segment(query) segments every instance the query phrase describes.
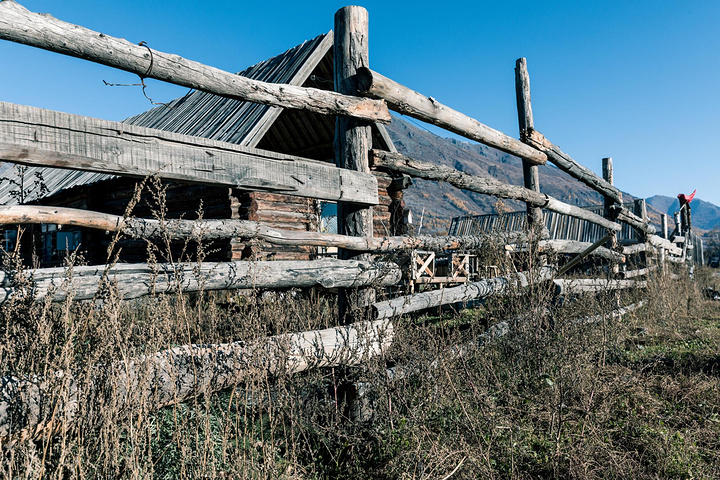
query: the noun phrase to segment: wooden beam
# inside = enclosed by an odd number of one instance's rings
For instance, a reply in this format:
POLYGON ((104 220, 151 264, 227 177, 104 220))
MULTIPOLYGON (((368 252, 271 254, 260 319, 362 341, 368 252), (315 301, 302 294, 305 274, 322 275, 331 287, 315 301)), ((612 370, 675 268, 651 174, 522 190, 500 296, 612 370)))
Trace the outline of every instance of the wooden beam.
POLYGON ((318 286, 326 288, 350 288, 371 285, 395 285, 401 281, 401 269, 393 263, 363 262, 348 260, 324 259, 314 261, 254 261, 191 263, 163 264, 152 266, 144 264, 119 264, 112 266, 79 266, 71 269, 71 279, 67 268, 47 268, 18 273, 0 272, 0 304, 18 295, 27 295, 27 289, 16 290, 17 275, 25 275, 33 282, 33 300, 41 302, 46 295, 55 303, 69 300, 92 300, 106 287, 116 288, 118 296, 123 299, 132 299, 159 293, 186 293, 203 291, 240 289, 308 288, 318 286))
MULTIPOLYGON (((365 8, 357 6, 347 6, 337 11, 334 18, 334 72, 335 88, 338 93, 355 96, 358 92, 357 69, 368 65, 369 59, 368 39, 369 25, 369 15, 365 8)), ((335 135, 335 157, 337 166, 341 168, 370 174, 368 153, 372 146, 372 133, 370 123, 347 117, 337 117, 335 135)), ((338 232, 349 236, 366 237, 373 237, 373 209, 342 200, 338 205, 338 232)), ((370 287, 353 292, 342 290, 339 296, 339 314, 341 322, 358 320, 365 308, 375 301, 375 291, 370 287)), ((339 251, 338 257, 344 259, 370 260, 369 255, 343 249, 339 251)))
POLYGON ((528 133, 525 141, 546 154, 549 161, 557 166, 557 167, 601 194, 612 199, 618 204, 622 204, 622 194, 619 190, 609 183, 596 175, 594 172, 578 163, 558 147, 544 137, 541 133, 536 130, 531 130, 528 133))
POLYGON ((622 254, 602 246, 589 250, 593 244, 589 242, 583 242, 571 240, 544 240, 537 243, 541 252, 553 251, 557 253, 568 254, 583 254, 590 255, 620 263, 625 263, 625 256, 622 254))
POLYGON ((580 263, 585 258, 592 253, 600 248, 604 244, 611 239, 614 233, 615 232, 611 231, 599 240, 594 243, 581 252, 569 262, 559 269, 556 275, 559 276, 570 270, 572 268, 580 263))
POLYGON ((647 235, 653 235, 656 231, 655 227, 648 222, 627 209, 619 205, 615 205, 611 207, 615 212, 616 220, 621 221, 646 234, 647 235))
POLYGON ((360 93, 366 96, 386 100, 392 110, 441 127, 460 135, 517 156, 539 166, 546 163, 547 157, 544 153, 482 123, 447 106, 440 103, 431 97, 427 97, 367 68, 359 68, 358 72, 360 93))
POLYGON ((0 391, 0 444, 7 446, 74 423, 83 412, 81 406, 93 392, 106 391, 101 379, 109 379, 116 388, 106 390, 113 393, 106 400, 119 410, 128 411, 138 408, 158 408, 183 402, 195 397, 230 388, 261 375, 289 375, 316 368, 358 365, 387 351, 393 342, 394 331, 392 322, 382 320, 296 333, 288 333, 254 340, 220 344, 179 346, 151 354, 91 367, 91 372, 55 372, 44 378, 36 375, 23 377, 7 376, 0 379, 3 387, 0 391), (91 379, 90 385, 82 387, 78 377, 84 374, 91 379))
POLYGON ((634 280, 618 280, 596 279, 556 279, 552 281, 556 287, 556 295, 562 295, 588 293, 634 288, 647 288, 647 282, 634 280))
POLYGON ((218 220, 192 220, 168 219, 162 223, 157 220, 132 218, 73 208, 49 206, 20 205, 22 206, 0 206, 0 224, 52 224, 104 230, 110 232, 121 232, 131 237, 153 240, 168 238, 175 240, 211 240, 231 238, 258 239, 276 245, 337 247, 355 251, 374 252, 388 252, 400 250, 478 250, 488 244, 488 236, 418 236, 358 237, 317 232, 286 230, 275 228, 261 222, 228 219, 218 220))
POLYGON ((15 2, 7 0, 0 2, 0 39, 7 40, 87 60, 137 74, 142 78, 152 78, 229 98, 286 108, 309 110, 320 114, 349 116, 388 124, 391 119, 387 106, 382 102, 339 94, 330 91, 296 86, 263 82, 243 77, 174 55, 154 50, 143 44, 136 44, 59 20, 49 15, 31 12, 15 2))
POLYGON ((489 177, 473 176, 447 166, 439 165, 421 161, 396 153, 373 150, 371 155, 374 166, 385 168, 428 180, 445 181, 459 188, 497 197, 522 201, 530 205, 582 219, 602 226, 611 230, 619 231, 622 226, 585 209, 567 204, 545 194, 517 186, 505 184, 489 177))
POLYGON ((141 178, 152 174, 166 179, 246 189, 286 193, 299 196, 337 201, 346 200, 364 204, 377 204, 377 181, 371 173, 340 169, 328 163, 245 147, 225 142, 167 132, 159 130, 68 114, 31 107, 0 102, 0 160, 30 165, 90 171, 141 178))
POLYGON ((376 303, 371 306, 376 319, 384 319, 434 307, 472 300, 477 300, 500 294, 519 293, 533 282, 541 282, 552 277, 552 268, 544 267, 533 276, 523 273, 517 273, 513 275, 491 278, 450 288, 443 288, 436 290, 399 297, 394 299, 376 303))
MULTIPOLYGON (((525 58, 521 58, 516 61, 515 73, 516 97, 518 113, 519 130, 521 139, 525 137, 528 131, 532 130, 534 126, 530 89, 530 81, 527 66, 527 62, 525 58)), ((526 159, 522 159, 524 187, 540 193, 539 182, 539 167, 526 159)), ((541 208, 528 205, 526 207, 528 224, 532 229, 536 228, 540 230, 544 228, 544 220, 541 208)))

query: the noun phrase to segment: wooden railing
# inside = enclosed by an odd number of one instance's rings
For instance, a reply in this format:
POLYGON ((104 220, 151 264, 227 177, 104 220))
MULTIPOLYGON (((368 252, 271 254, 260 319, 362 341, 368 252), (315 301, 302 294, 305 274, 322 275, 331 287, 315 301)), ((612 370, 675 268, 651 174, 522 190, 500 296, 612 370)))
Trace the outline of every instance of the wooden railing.
MULTIPOLYGON (((521 250, 525 244, 539 241, 540 249, 575 255, 577 266, 590 255, 617 265, 631 255, 658 253, 657 258, 682 263, 693 259, 686 248, 690 242, 678 243, 657 235, 647 218, 624 207, 620 191, 612 185, 612 163, 606 160, 603 178, 578 163, 534 128, 527 63, 522 58, 515 64, 520 136, 518 140, 370 70, 367 63, 367 11, 357 6, 339 10, 335 19, 334 61, 336 92, 255 81, 32 12, 10 0, 0 1, 0 38, 76 57, 221 96, 285 108, 339 116, 336 125, 337 165, 200 138, 0 102, 0 161, 139 177, 154 175, 173 180, 289 194, 339 202, 339 235, 280 230, 259 222, 210 219, 200 224, 178 220, 160 225, 152 219, 125 218, 92 211, 42 206, 0 207, 0 224, 52 223, 113 231, 134 237, 153 238, 160 234, 179 239, 193 238, 201 232, 211 238, 257 238, 280 245, 336 246, 342 249, 339 260, 296 262, 230 262, 210 264, 200 273, 208 278, 204 288, 219 289, 308 287, 361 289, 361 295, 341 297, 340 322, 386 319, 440 305, 479 299, 525 288, 531 283, 554 281, 558 294, 565 295, 609 289, 643 288, 646 281, 638 279, 665 268, 650 264, 624 274, 625 278, 570 280, 558 278, 556 267, 479 279, 459 286, 407 295, 379 302, 374 298, 374 288, 402 282, 401 268, 393 261, 377 262, 368 253, 404 250, 476 250, 487 244, 486 236, 421 237, 373 235, 371 206, 378 203, 377 185, 370 168, 383 169, 419 178, 445 182, 478 193, 526 202, 530 215, 528 232, 503 240, 521 250), (523 159, 525 186, 508 185, 492 178, 474 175, 389 152, 371 150, 369 122, 389 123, 391 110, 422 120, 523 159), (588 221, 611 234, 630 224, 638 233, 641 243, 619 246, 609 234, 606 242, 554 241, 543 239, 541 209, 588 221), (601 214, 565 203, 540 192, 536 167, 549 161, 604 197, 606 206, 601 214)), ((111 277, 125 299, 155 293, 142 286, 149 275, 168 291, 193 291, 201 288, 186 264, 152 272, 142 265, 121 265, 76 268, 73 277, 76 299, 95 298, 101 282, 111 277), (187 274, 178 278, 178 268, 187 274)), ((43 268, 32 273, 40 294, 63 271, 43 268)), ((372 329, 375 341, 371 354, 382 353, 392 337, 380 338, 374 323, 355 323, 354 330, 372 329)), ((14 294, 13 272, 0 277, 1 302, 14 294)), ((322 358, 335 357, 345 344, 319 342, 316 347, 324 350, 322 358)), ((29 425, 12 425, 0 417, 0 437, 12 434, 29 425)), ((674 239, 692 238, 692 232, 681 226, 674 239)), ((54 288, 51 300, 64 302, 68 296, 54 288)), ((179 349, 172 358, 197 354, 179 349)), ((307 342, 307 334, 289 342, 307 342)), ((317 365, 333 365, 343 363, 332 360, 317 365)), ((382 329, 393 331, 389 320, 382 329)))

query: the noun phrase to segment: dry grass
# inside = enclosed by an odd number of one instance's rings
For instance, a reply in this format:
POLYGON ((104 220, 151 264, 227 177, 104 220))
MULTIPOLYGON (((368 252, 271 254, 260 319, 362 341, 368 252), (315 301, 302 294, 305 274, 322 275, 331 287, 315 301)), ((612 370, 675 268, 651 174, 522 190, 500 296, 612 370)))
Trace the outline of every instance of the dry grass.
MULTIPOLYGON (((238 295, 162 295, 133 302, 119 302, 110 287, 97 302, 51 304, 33 301, 31 290, 0 306, 0 363, 3 377, 38 375, 52 386, 48 407, 75 387, 84 393, 79 417, 71 422, 60 412, 46 412, 55 422, 31 438, 16 440, 0 449, 0 471, 5 478, 442 478, 654 478, 715 478, 720 476, 718 445, 720 434, 720 307, 701 296, 701 289, 717 280, 702 270, 694 281, 655 276, 647 292, 605 293, 558 304, 547 289, 536 286, 521 296, 495 299, 473 309, 397 320, 395 345, 386 356, 372 359, 362 367, 323 369, 295 375, 273 376, 259 368, 247 381, 230 390, 205 394, 182 404, 157 409, 149 400, 138 399, 133 408, 117 408, 113 376, 103 377, 101 367, 178 345, 250 340, 275 334, 329 327, 335 323, 335 300, 320 291, 238 295), (576 319, 612 311, 617 301, 628 305, 642 296, 649 299, 645 307, 620 319, 609 316, 591 325, 576 319), (477 342, 489 326, 505 319, 509 333, 481 346, 477 342)), ((514 267, 502 251, 482 251, 483 261, 503 271, 514 267)), ((17 257, 4 255, 5 270, 18 271, 17 257)), ((514 265, 534 265, 538 260, 529 255, 514 265)), ((31 286, 20 274, 17 285, 31 286)))

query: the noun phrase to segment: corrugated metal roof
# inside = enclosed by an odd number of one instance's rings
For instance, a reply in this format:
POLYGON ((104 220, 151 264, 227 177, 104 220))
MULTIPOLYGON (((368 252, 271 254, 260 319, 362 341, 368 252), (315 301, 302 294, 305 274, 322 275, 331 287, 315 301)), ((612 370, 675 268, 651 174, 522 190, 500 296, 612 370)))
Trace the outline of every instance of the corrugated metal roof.
MULTIPOLYGON (((209 138, 244 145, 253 140, 255 131, 262 128, 266 122, 272 122, 281 109, 249 102, 229 99, 198 91, 193 91, 165 106, 159 106, 136 116, 126 119, 127 123, 184 134, 209 138)), ((40 167, 26 167, 22 175, 9 163, 0 164, 0 204, 12 205, 17 203, 11 192, 19 189, 15 182, 25 181, 26 202, 39 198, 37 175, 41 175, 49 192, 41 196, 49 196, 73 187, 90 184, 116 177, 106 174, 40 167)), ((332 31, 312 39, 277 56, 243 70, 239 75, 257 80, 274 83, 302 84, 315 65, 308 65, 310 59, 318 64, 332 46, 332 31)))
MULTIPOLYGON (((255 103, 230 99, 199 91, 193 91, 165 106, 160 106, 123 121, 126 123, 183 134, 208 138, 248 146, 247 140, 252 137, 252 132, 264 122, 272 107, 255 103)), ((331 33, 319 36, 287 51, 282 54, 259 63, 239 73, 239 75, 253 79, 271 83, 299 84, 306 80, 297 76, 321 44, 326 51, 332 43, 331 33)))
POLYGON ((25 167, 8 163, 1 163, 0 169, 0 205, 14 205, 20 203, 17 193, 13 196, 12 191, 19 192, 20 188, 19 184, 22 183, 26 202, 53 195, 72 187, 90 184, 115 177, 106 174, 83 171, 27 166, 25 167), (41 182, 47 190, 43 195, 40 189, 41 182))

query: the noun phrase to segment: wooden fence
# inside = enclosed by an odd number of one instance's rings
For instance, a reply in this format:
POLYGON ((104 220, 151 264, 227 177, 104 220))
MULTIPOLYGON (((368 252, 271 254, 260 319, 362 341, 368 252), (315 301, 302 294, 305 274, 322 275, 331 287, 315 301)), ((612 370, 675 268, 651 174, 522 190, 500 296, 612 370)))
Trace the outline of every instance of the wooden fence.
MULTIPOLYGON (((0 102, 0 161, 136 177, 152 175, 183 182, 289 194, 339 202, 338 234, 282 230, 263 223, 237 220, 171 221, 160 224, 157 220, 120 217, 92 211, 50 206, 0 206, 0 224, 52 223, 113 231, 141 239, 167 235, 177 239, 236 237, 261 239, 272 244, 331 246, 340 248, 339 259, 301 262, 229 262, 205 264, 200 274, 189 265, 161 266, 151 272, 143 265, 80 267, 74 271, 72 291, 78 300, 95 298, 102 282, 113 282, 126 299, 161 291, 198 290, 201 275, 206 289, 318 287, 340 289, 339 327, 329 332, 307 332, 284 338, 286 347, 301 356, 312 342, 314 363, 296 359, 303 367, 287 368, 293 372, 313 366, 350 364, 385 351, 392 341, 392 317, 424 309, 504 294, 539 281, 554 282, 558 293, 564 295, 608 289, 642 288, 655 263, 613 277, 613 268, 608 269, 610 279, 561 279, 562 274, 591 256, 616 265, 637 254, 677 263, 693 262, 689 252, 694 239, 687 223, 679 224, 673 235, 658 235, 646 216, 622 203, 622 193, 612 185, 612 162, 606 159, 602 177, 583 167, 534 128, 527 64, 523 58, 516 62, 516 86, 521 139, 513 138, 369 69, 367 52, 368 12, 359 7, 343 7, 335 16, 334 54, 335 92, 252 80, 26 10, 12 0, 0 1, 0 38, 76 57, 229 98, 336 116, 336 165, 233 144, 0 102), (479 232, 436 237, 373 236, 372 207, 378 203, 378 186, 371 169, 381 169, 418 178, 447 182, 460 188, 500 198, 524 201, 528 205, 526 231, 503 239, 518 250, 529 241, 540 239, 540 248, 574 256, 563 268, 549 266, 538 271, 500 274, 487 278, 464 274, 460 284, 377 302, 374 289, 407 281, 407 265, 377 261, 371 253, 401 251, 462 252, 480 249, 489 239, 479 232), (452 132, 519 157, 523 161, 525 185, 512 185, 390 152, 372 150, 370 122, 388 123, 391 110, 440 126, 452 132), (605 197, 605 206, 592 210, 570 205, 540 192, 536 166, 549 162, 605 197), (542 236, 544 210, 550 220, 568 215, 601 233, 600 238, 550 239, 542 236), (369 334, 368 346, 355 356, 343 350, 357 345, 360 330, 369 334), (628 228, 633 228, 636 243, 617 242, 627 238, 628 228), (146 288, 150 277, 155 287, 146 288)), ((7 378, 0 402, 40 401, 42 387, 28 380, 7 378)), ((49 293, 54 301, 66 300, 58 269, 41 269, 31 273, 39 293, 49 293)), ((0 409, 0 438, 41 425, 42 419, 17 421, 3 416, 0 409)), ((180 358, 187 355, 210 361, 217 357, 188 348, 173 349, 163 369, 191 363, 180 358)), ((16 295, 13 271, 0 276, 0 303, 16 295)), ((181 401, 196 391, 190 388, 181 395, 166 391, 162 404, 181 401)), ((256 348, 254 354, 266 354, 268 349, 256 348)), ((252 355, 246 346, 241 355, 252 355)), ((229 386, 223 380, 216 388, 229 386)))

